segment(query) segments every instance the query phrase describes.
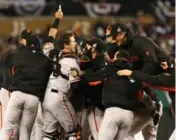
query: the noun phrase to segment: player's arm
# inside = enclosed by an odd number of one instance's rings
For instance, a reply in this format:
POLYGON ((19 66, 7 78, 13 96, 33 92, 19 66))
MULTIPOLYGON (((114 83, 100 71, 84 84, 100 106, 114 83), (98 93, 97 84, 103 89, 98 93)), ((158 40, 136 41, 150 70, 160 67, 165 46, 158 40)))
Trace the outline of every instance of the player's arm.
POLYGON ((82 80, 81 75, 82 74, 80 70, 76 68, 72 68, 71 73, 70 71, 69 79, 72 93, 75 94, 81 94, 83 90, 84 92, 85 88, 86 90, 87 84, 82 80))
POLYGON ((154 73, 157 63, 157 59, 155 51, 155 47, 153 43, 150 39, 145 38, 141 38, 136 41, 135 42, 137 47, 136 48, 138 51, 140 58, 141 60, 142 58, 143 64, 144 62, 143 66, 140 71, 145 73, 152 74, 154 73))
POLYGON ((49 32, 48 36, 51 37, 53 37, 55 40, 58 30, 58 28, 60 21, 63 17, 63 13, 61 8, 61 6, 55 14, 55 18, 53 23, 49 31, 49 32))
POLYGON ((63 13, 61 8, 59 8, 57 12, 55 14, 55 18, 52 25, 50 29, 47 37, 43 39, 45 40, 43 42, 44 44, 43 49, 45 50, 46 49, 55 47, 54 46, 54 44, 53 43, 56 37, 58 30, 58 28, 60 21, 63 17, 63 13))
POLYGON ((119 71, 116 73, 120 76, 129 76, 136 80, 139 80, 147 83, 151 85, 162 86, 170 86, 170 87, 174 86, 175 82, 174 84, 175 80, 175 76, 171 73, 163 73, 159 75, 154 76, 152 75, 147 74, 139 71, 123 70, 119 71))
POLYGON ((81 77, 82 71, 80 70, 79 63, 78 65, 77 61, 73 60, 68 63, 70 64, 67 70, 69 71, 68 75, 69 77, 68 81, 69 81, 72 93, 75 94, 83 93, 81 92, 83 91, 85 86, 84 87, 83 80, 82 82, 80 75, 81 77))

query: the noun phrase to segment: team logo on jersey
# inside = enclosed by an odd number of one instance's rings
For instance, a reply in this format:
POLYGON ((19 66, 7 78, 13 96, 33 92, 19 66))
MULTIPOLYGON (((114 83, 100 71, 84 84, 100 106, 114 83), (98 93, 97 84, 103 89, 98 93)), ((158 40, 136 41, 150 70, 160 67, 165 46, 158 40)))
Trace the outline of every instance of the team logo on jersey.
POLYGON ((122 32, 121 28, 119 27, 117 30, 118 34, 120 32, 122 32))

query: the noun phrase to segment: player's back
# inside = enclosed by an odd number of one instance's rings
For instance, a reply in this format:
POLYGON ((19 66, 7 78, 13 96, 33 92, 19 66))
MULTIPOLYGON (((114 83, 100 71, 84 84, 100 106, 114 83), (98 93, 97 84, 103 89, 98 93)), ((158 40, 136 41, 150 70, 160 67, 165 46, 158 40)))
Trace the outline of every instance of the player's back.
POLYGON ((21 48, 15 55, 13 59, 13 76, 12 83, 9 88, 12 91, 21 91, 27 93, 33 94, 39 97, 39 98, 43 98, 43 94, 45 91, 45 90, 48 80, 50 74, 52 69, 52 61, 45 56, 40 49, 29 47, 25 47, 27 48, 21 48))
POLYGON ((123 77, 119 76, 116 74, 118 70, 127 69, 131 69, 131 66, 129 62, 125 60, 117 60, 117 61, 107 67, 106 73, 106 77, 104 82, 102 100, 103 98, 103 103, 105 107, 105 108, 114 107, 119 107, 124 109, 133 110, 135 109, 135 106, 137 102, 137 92, 139 88, 138 85, 138 83, 131 83, 130 79, 127 77, 123 77))

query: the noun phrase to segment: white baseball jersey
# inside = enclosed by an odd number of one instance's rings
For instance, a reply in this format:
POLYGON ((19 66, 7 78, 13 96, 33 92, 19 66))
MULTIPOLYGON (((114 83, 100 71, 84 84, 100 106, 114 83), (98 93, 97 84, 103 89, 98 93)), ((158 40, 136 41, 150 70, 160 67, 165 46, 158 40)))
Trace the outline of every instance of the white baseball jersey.
POLYGON ((54 44, 49 42, 47 43, 45 43, 43 47, 43 51, 46 56, 49 56, 50 51, 53 49, 54 49, 54 44))
POLYGON ((53 72, 50 76, 50 78, 48 84, 49 89, 52 85, 52 89, 53 88, 61 92, 65 93, 69 93, 70 91, 70 83, 74 82, 79 81, 79 79, 71 76, 69 73, 70 73, 70 69, 72 68, 76 68, 79 72, 80 70, 80 69, 76 59, 75 58, 71 58, 65 57, 67 58, 61 58, 63 59, 59 60, 59 62, 61 66, 61 70, 62 74, 63 74, 69 77, 69 80, 64 79, 62 76, 55 77, 53 74, 53 72))
MULTIPOLYGON (((61 66, 61 72, 65 75, 69 77, 69 80, 67 80, 61 77, 62 76, 55 77, 53 74, 53 72, 50 76, 49 82, 48 83, 48 87, 51 88, 52 88, 64 93, 68 93, 70 89, 70 83, 78 80, 80 79, 72 77, 69 73, 71 68, 76 68, 79 72, 80 70, 77 60, 74 58, 68 57, 64 58, 64 57, 60 59, 62 60, 59 60, 59 62, 61 66)), ((43 47, 43 51, 46 56, 49 56, 50 51, 53 49, 54 49, 54 44, 49 42, 50 43, 45 43, 43 47)))

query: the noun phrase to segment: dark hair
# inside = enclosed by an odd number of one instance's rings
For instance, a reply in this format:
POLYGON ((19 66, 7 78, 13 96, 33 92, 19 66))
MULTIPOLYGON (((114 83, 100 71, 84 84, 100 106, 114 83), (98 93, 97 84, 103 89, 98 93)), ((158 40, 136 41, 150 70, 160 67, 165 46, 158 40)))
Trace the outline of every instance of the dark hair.
POLYGON ((98 45, 95 47, 96 52, 101 53, 103 53, 105 50, 105 44, 103 40, 97 37, 93 37, 92 40, 93 44, 91 45, 96 44, 98 45))
POLYGON ((65 32, 60 34, 58 38, 57 39, 56 43, 57 47, 59 47, 60 50, 64 49, 64 44, 68 45, 70 42, 70 37, 74 35, 72 31, 67 31, 65 32))
POLYGON ((95 51, 98 53, 103 53, 104 50, 105 52, 105 44, 103 40, 97 37, 90 37, 92 38, 85 39, 85 44, 82 45, 84 45, 88 44, 93 48, 95 48, 95 51))
POLYGON ((124 50, 120 50, 116 52, 118 53, 114 54, 116 55, 116 58, 123 58, 129 60, 130 56, 129 57, 129 52, 128 52, 124 50))
POLYGON ((32 36, 32 31, 29 29, 24 29, 21 33, 21 39, 27 39, 31 34, 32 36))

